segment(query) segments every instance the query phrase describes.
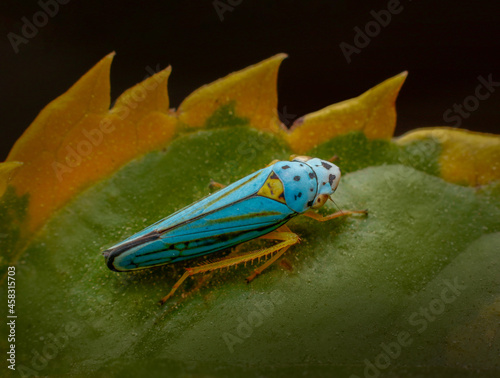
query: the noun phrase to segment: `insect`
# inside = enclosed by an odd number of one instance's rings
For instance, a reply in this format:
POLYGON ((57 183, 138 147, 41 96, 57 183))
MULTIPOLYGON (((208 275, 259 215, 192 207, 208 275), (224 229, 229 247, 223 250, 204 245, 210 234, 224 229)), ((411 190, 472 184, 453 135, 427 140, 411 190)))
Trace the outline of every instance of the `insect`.
POLYGON ((330 161, 304 156, 292 156, 290 161, 274 161, 264 168, 253 173, 228 186, 219 185, 222 189, 188 206, 153 224, 103 252, 107 266, 114 271, 123 272, 149 268, 195 258, 228 248, 256 238, 270 239, 279 241, 277 245, 235 256, 231 254, 225 258, 188 268, 171 290, 159 303, 163 304, 170 298, 187 277, 199 273, 208 272, 265 257, 271 257, 247 278, 247 282, 251 281, 274 262, 291 246, 299 242, 299 236, 291 231, 285 224, 293 217, 302 214, 319 221, 326 221, 341 216, 356 213, 366 214, 366 210, 356 211, 344 210, 325 216, 311 210, 322 207, 339 186, 341 174, 340 169, 330 161))

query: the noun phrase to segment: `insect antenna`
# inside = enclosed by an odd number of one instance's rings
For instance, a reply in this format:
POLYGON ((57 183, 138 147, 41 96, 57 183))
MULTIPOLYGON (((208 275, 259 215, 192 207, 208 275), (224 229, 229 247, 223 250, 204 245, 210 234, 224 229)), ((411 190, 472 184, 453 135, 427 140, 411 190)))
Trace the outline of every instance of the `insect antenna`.
POLYGON ((331 196, 328 196, 328 198, 332 201, 342 214, 344 214, 342 210, 336 203, 331 196))

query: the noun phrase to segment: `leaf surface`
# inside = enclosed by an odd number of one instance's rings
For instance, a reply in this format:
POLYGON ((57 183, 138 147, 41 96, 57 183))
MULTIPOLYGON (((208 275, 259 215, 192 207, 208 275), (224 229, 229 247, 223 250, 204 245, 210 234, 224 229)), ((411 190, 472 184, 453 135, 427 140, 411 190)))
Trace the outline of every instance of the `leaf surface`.
MULTIPOLYGON (((0 164, 0 221, 5 232, 0 240, 3 252, 2 267, 15 263, 18 323, 16 341, 18 370, 33 375, 59 374, 117 376, 151 375, 272 376, 364 376, 368 368, 398 376, 467 376, 472 371, 493 376, 499 369, 500 341, 498 332, 500 211, 498 136, 443 129, 423 129, 391 141, 396 120, 394 101, 406 74, 397 75, 357 98, 306 116, 291 132, 284 131, 276 115, 276 75, 282 54, 194 91, 175 112, 168 109, 166 83, 170 70, 164 70, 125 92, 109 110, 109 55, 60 98, 49 104, 13 148, 8 162, 0 164), (101 251, 148 225, 208 194, 210 179, 228 184, 262 167, 274 159, 286 159, 295 152, 326 158, 336 154, 344 176, 334 199, 341 209, 369 209, 368 217, 356 216, 321 223, 299 216, 288 224, 303 240, 286 253, 287 265, 275 264, 248 286, 243 279, 254 269, 251 265, 216 273, 204 282, 197 277, 187 280, 177 296, 163 308, 156 305, 193 261, 128 274, 112 272, 105 266, 101 251), (68 145, 76 147, 83 132, 103 125, 116 127, 104 136, 100 144, 58 184, 50 163, 68 145)), ((262 248, 262 242, 252 241, 245 249, 262 248)), ((329 203, 321 212, 332 213, 338 209, 329 203)), ((7 290, 3 290, 1 300, 7 303, 7 290)), ((5 321, 1 332, 9 334, 5 321)), ((0 344, 7 350, 6 337, 0 344)))

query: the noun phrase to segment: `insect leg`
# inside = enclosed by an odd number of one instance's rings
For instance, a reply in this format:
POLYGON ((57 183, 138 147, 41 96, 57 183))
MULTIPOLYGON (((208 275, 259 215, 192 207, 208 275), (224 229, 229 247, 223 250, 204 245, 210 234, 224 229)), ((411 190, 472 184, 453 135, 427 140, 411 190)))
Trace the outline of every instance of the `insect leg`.
POLYGON ((299 242, 299 238, 298 235, 289 230, 288 226, 283 226, 261 237, 262 238, 267 239, 282 240, 282 242, 271 247, 246 253, 242 255, 226 258, 213 262, 186 269, 186 271, 180 279, 176 283, 165 297, 161 299, 160 304, 164 304, 167 300, 173 296, 176 291, 186 278, 194 274, 217 270, 257 259, 277 252, 271 259, 262 266, 254 271, 254 272, 251 276, 247 278, 247 282, 249 282, 280 257, 290 246, 299 242))
POLYGON ((226 187, 228 185, 222 184, 211 179, 209 185, 210 188, 212 189, 219 188, 221 189, 226 187))
MULTIPOLYGON (((198 281, 198 282, 190 292, 190 294, 200 289, 206 281, 207 282, 213 276, 214 272, 212 271, 207 273, 198 281)), ((236 256, 239 254, 239 250, 243 247, 244 243, 234 246, 231 251, 226 257, 226 258, 230 258, 231 257, 236 256)))
POLYGON ((298 243, 300 239, 297 234, 293 233, 285 224, 275 231, 261 237, 261 238, 279 240, 283 240, 282 242, 266 250, 273 250, 266 253, 272 253, 277 249, 277 253, 273 256, 261 266, 253 271, 251 275, 245 279, 249 283, 259 275, 267 268, 277 260, 288 248, 294 244, 298 243))
POLYGON ((183 275, 174 285, 169 293, 165 297, 160 300, 160 305, 163 305, 175 292, 184 281, 184 280, 192 274, 188 268, 185 273, 183 275))
POLYGON ((318 221, 327 221, 338 217, 343 216, 354 214, 366 214, 369 212, 366 210, 361 210, 357 211, 353 210, 342 210, 329 215, 324 216, 313 211, 310 210, 302 214, 318 221))

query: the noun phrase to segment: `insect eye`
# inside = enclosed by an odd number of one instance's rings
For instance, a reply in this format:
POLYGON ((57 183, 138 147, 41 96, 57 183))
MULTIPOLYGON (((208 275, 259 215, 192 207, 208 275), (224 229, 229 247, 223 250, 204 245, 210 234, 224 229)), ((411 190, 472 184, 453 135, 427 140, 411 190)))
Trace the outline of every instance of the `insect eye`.
POLYGON ((320 193, 314 202, 314 205, 313 203, 312 208, 317 208, 321 207, 325 204, 328 199, 328 195, 322 194, 321 195, 320 193))

